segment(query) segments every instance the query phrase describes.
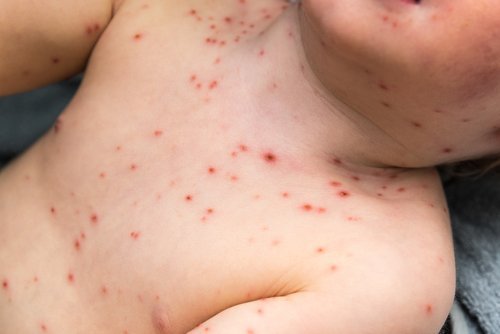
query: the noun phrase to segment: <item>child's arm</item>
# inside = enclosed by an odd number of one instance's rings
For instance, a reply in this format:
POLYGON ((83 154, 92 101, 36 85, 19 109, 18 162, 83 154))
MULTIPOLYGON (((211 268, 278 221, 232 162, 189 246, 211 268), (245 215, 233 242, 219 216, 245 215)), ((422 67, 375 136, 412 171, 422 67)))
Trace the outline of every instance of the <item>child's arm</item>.
POLYGON ((394 293, 389 293, 378 299, 377 304, 372 304, 370 296, 358 301, 339 296, 310 292, 300 292, 289 296, 270 298, 241 304, 225 310, 186 334, 204 334, 208 333, 225 334, 304 334, 362 334, 430 334, 437 333, 442 323, 435 319, 423 319, 422 314, 415 311, 413 300, 398 296, 394 293))
POLYGON ((83 70, 93 47, 99 36, 111 19, 115 0, 47 0, 43 1, 27 0, 0 0, 0 96, 7 95, 35 88, 61 80, 76 74, 83 70))

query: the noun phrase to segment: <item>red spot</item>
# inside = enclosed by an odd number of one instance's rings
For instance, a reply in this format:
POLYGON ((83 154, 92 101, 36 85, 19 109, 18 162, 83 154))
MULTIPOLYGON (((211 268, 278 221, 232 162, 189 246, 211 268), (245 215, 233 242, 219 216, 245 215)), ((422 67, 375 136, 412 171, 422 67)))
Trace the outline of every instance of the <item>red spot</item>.
POLYGON ((320 247, 316 248, 316 253, 317 253, 321 254, 325 252, 325 249, 323 247, 320 247))
POLYGON ((239 145, 239 148, 241 152, 248 152, 249 150, 248 146, 244 145, 239 145))
POLYGON ((74 283, 75 279, 74 274, 70 272, 69 274, 68 272, 67 279, 70 284, 73 283, 74 283))
POLYGON ((36 276, 33 277, 33 282, 36 283, 39 281, 39 278, 36 276))
POLYGON ((133 40, 136 41, 138 41, 142 39, 143 38, 143 34, 141 33, 137 33, 133 36, 133 40))
POLYGON ((381 90, 388 91, 389 89, 388 87, 385 83, 381 82, 378 84, 378 86, 381 90))
POLYGON ((130 168, 131 171, 136 171, 138 168, 139 167, 135 164, 131 164, 129 168, 130 168))
POLYGON ((346 198, 350 196, 350 193, 346 191, 340 191, 339 193, 338 191, 338 196, 344 198, 346 198))
POLYGON ((43 323, 41 323, 40 326, 40 330, 45 333, 45 332, 49 331, 48 330, 47 326, 43 323))
POLYGON ((217 88, 218 84, 219 83, 215 80, 211 82, 210 81, 209 88, 209 89, 213 90, 213 89, 217 88))
POLYGON ((209 215, 214 213, 214 209, 210 208, 209 207, 206 211, 207 215, 208 213, 209 215))
POLYGON ((231 17, 225 17, 224 20, 225 23, 230 24, 234 21, 233 20, 231 17))
POLYGON ((214 60, 214 64, 220 64, 221 60, 221 58, 219 57, 214 60))
POLYGON ((163 135, 163 131, 161 130, 155 130, 157 131, 153 131, 155 132, 153 133, 155 137, 161 137, 163 135))
POLYGON ((268 152, 263 154, 263 158, 267 163, 274 164, 277 162, 277 158, 275 154, 270 152, 268 152))
POLYGON ((53 130, 54 128, 54 133, 57 134, 59 133, 62 127, 62 123, 63 123, 61 118, 58 118, 55 122, 54 126, 53 130))
POLYGON ((393 108, 392 107, 389 103, 385 101, 381 101, 381 105, 389 109, 393 108))
POLYGON ((411 123, 413 127, 418 128, 422 128, 423 126, 422 124, 418 122, 412 121, 411 123))
POLYGON ((193 198, 192 195, 186 195, 185 197, 185 201, 190 202, 194 199, 193 198))
POLYGON ((330 185, 334 187, 338 187, 342 186, 342 183, 337 181, 332 181, 331 180, 330 185))
POLYGON ((107 295, 108 293, 108 288, 104 285, 103 285, 100 290, 102 295, 107 295))
POLYGON ((308 204, 304 204, 303 206, 302 204, 302 210, 307 211, 312 211, 313 209, 312 205, 308 204))
POLYGON ((215 24, 212 24, 208 27, 212 30, 215 30, 217 28, 215 24))
POLYGON ((331 269, 329 270, 333 272, 337 271, 338 267, 335 265, 331 265, 329 269, 331 269))
POLYGON ((335 158, 332 160, 333 164, 337 165, 341 165, 343 164, 342 160, 338 158, 335 158))
POLYGON ((93 214, 90 216, 90 220, 93 225, 97 225, 99 221, 99 218, 97 214, 93 214))
POLYGON ((191 82, 195 82, 197 80, 197 76, 196 75, 192 75, 190 78, 190 79, 191 82))
POLYGON ((426 314, 431 315, 433 312, 433 306, 431 304, 427 304, 425 307, 425 310, 426 314))
POLYGON ((406 188, 402 187, 401 187, 396 190, 399 192, 405 192, 406 190, 406 188))
POLYGON ((359 217, 354 216, 350 216, 346 219, 349 221, 353 221, 357 222, 361 220, 361 218, 359 217))
POLYGON ((51 214, 55 216, 57 212, 56 211, 55 207, 51 207, 50 210, 51 214))
POLYGON ((453 149, 451 148, 445 148, 441 151, 444 153, 449 154, 453 152, 453 149))
POLYGON ((360 177, 356 176, 352 176, 351 179, 355 181, 360 181, 361 180, 360 177))
POLYGON ((265 55, 265 50, 263 49, 262 48, 259 52, 259 56, 261 56, 261 57, 265 55))
POLYGON ((2 287, 4 290, 8 290, 9 288, 9 284, 8 280, 3 280, 2 283, 2 287))
POLYGON ((79 251, 81 248, 81 244, 79 240, 77 239, 75 239, 73 244, 76 251, 79 251))
POLYGON ((134 231, 130 233, 130 237, 135 240, 138 240, 140 238, 141 234, 141 233, 137 231, 134 231))
POLYGON ((53 64, 59 64, 60 62, 60 58, 56 57, 52 57, 51 60, 53 64))
POLYGON ((317 212, 321 214, 326 212, 327 211, 326 208, 320 207, 318 209, 317 207, 317 212))
POLYGON ((289 198, 290 196, 291 195, 287 192, 284 192, 281 194, 283 198, 289 198))
POLYGON ((254 330, 252 329, 247 329, 246 333, 249 334, 255 334, 254 330))
POLYGON ((216 173, 217 172, 216 168, 212 167, 209 167, 208 169, 208 173, 212 175, 216 173))
POLYGON ((116 146, 115 148, 115 152, 116 151, 118 152, 122 150, 122 146, 116 146))

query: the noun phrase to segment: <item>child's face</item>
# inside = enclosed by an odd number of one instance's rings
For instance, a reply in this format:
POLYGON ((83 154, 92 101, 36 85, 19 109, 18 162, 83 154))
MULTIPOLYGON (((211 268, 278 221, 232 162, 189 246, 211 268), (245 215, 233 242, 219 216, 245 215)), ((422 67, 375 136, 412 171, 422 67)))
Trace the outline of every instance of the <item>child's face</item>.
MULTIPOLYGON (((482 127, 489 126, 478 131, 490 132, 500 128, 500 1, 492 0, 423 0, 416 2, 409 0, 303 0, 304 11, 320 34, 327 48, 354 68, 358 67, 361 79, 363 71, 370 74, 370 79, 383 84, 382 90, 364 93, 372 100, 383 98, 402 108, 418 105, 420 109, 437 110, 448 108, 449 114, 473 124, 475 120, 481 120, 482 127)), ((359 100, 360 94, 352 98, 359 100)))

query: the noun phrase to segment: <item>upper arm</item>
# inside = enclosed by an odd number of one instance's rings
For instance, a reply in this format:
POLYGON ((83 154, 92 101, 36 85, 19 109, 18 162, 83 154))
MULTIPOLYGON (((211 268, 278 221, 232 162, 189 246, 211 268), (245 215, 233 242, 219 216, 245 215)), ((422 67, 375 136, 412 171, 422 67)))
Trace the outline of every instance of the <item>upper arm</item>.
POLYGON ((414 334, 436 334, 444 322, 444 317, 437 317, 431 320, 425 317, 413 307, 413 301, 401 296, 392 298, 384 294, 377 297, 377 303, 373 304, 368 294, 361 300, 351 300, 351 296, 330 295, 311 292, 300 292, 291 295, 254 301, 238 305, 225 310, 192 330, 187 334, 202 334, 206 333, 229 334, 239 333, 244 334, 338 334, 358 334, 362 333, 379 334, 397 333, 414 334))
POLYGON ((0 96, 31 89, 64 79, 81 71, 84 67, 92 49, 99 36, 112 17, 114 0, 47 0, 43 1, 29 0, 0 0, 0 96))

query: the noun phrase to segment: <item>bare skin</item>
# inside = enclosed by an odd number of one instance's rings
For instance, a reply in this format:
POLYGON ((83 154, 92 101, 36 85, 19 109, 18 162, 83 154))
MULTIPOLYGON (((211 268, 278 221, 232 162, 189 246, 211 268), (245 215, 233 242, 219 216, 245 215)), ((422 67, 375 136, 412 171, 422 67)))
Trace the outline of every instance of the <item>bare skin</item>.
MULTIPOLYGON (((492 138, 476 142, 462 152, 456 152, 457 138, 437 143, 439 105, 426 99, 437 118, 417 117, 405 84, 378 75, 377 52, 359 77, 352 75, 353 65, 320 50, 331 47, 327 34, 338 31, 317 18, 325 1, 306 1, 303 8, 278 1, 194 1, 126 0, 75 18, 80 36, 75 48, 49 51, 41 68, 27 68, 33 61, 19 62, 10 87, 20 90, 35 87, 67 76, 82 67, 77 48, 92 53, 81 89, 53 128, 34 147, 0 173, 0 329, 2 333, 264 333, 409 333, 437 333, 449 312, 454 290, 454 263, 449 220, 440 182, 432 164, 495 152, 492 138), (361 99, 347 82, 363 82, 376 92, 361 99), (332 82, 326 68, 339 68, 341 62, 345 65, 332 82), (401 88, 400 95, 380 96, 401 88), (389 121, 380 115, 391 108, 389 121), (395 109, 397 96, 401 96, 400 107, 395 109)), ((468 127, 468 137, 493 129, 493 106, 476 128, 468 127)), ((493 105, 493 95, 472 96, 468 105, 485 101, 493 105)), ((351 60, 358 48, 345 47, 351 60)), ((401 66, 411 74, 422 68, 401 66)), ((395 8, 384 9, 393 16, 395 8)))

